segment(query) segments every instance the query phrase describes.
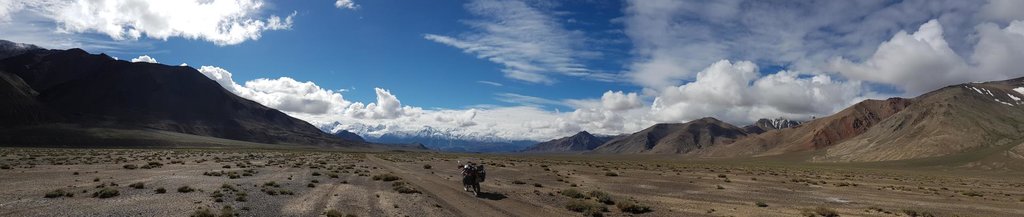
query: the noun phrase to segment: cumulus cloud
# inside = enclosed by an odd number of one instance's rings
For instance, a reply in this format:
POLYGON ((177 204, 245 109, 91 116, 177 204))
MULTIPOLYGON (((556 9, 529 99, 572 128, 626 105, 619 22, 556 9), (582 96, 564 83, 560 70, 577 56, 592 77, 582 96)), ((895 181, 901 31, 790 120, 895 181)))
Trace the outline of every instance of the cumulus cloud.
POLYGON ((322 115, 332 113, 341 113, 350 103, 344 99, 340 92, 324 89, 312 82, 302 82, 286 77, 274 79, 263 78, 247 81, 244 85, 240 85, 233 80, 231 73, 222 68, 211 66, 201 66, 198 70, 205 75, 219 84, 227 90, 237 95, 257 102, 269 107, 287 112, 314 115, 322 115))
POLYGON ((835 80, 827 75, 817 75, 807 78, 795 72, 783 71, 763 77, 758 76, 758 67, 754 63, 747 61, 731 62, 724 59, 711 65, 697 74, 695 81, 683 85, 666 88, 655 99, 651 108, 652 118, 660 122, 674 122, 691 120, 709 116, 714 117, 736 124, 748 123, 763 117, 783 117, 797 119, 806 119, 813 115, 828 114, 853 103, 863 96, 871 94, 864 91, 860 83, 855 81, 845 82, 835 80))
POLYGON ((408 107, 403 107, 397 97, 392 94, 388 90, 380 88, 375 88, 377 99, 376 103, 365 104, 358 102, 351 104, 346 111, 345 114, 350 117, 359 118, 382 119, 393 119, 405 115, 416 115, 416 108, 408 107))
POLYGON ((1024 71, 1019 70, 1024 64, 1020 61, 1024 56, 1024 22, 1015 20, 1004 28, 994 23, 983 23, 976 26, 978 40, 970 57, 966 58, 960 56, 950 47, 943 33, 943 26, 935 19, 921 25, 917 31, 911 34, 903 31, 898 32, 891 39, 880 44, 874 54, 864 62, 855 62, 842 58, 837 58, 830 62, 831 68, 850 78, 892 85, 903 89, 907 95, 915 95, 951 84, 967 82, 999 80, 1024 76, 1024 71))
POLYGON ((69 33, 97 33, 104 34, 116 40, 136 40, 143 37, 165 40, 171 37, 205 40, 218 45, 234 45, 249 40, 258 40, 265 31, 290 29, 295 13, 283 18, 275 15, 260 17, 264 4, 261 0, 219 0, 197 1, 166 1, 120 0, 71 1, 43 0, 38 1, 15 3, 0 3, 0 20, 9 19, 10 14, 19 10, 30 10, 36 16, 44 17, 56 23, 59 31, 69 33))
POLYGON ((635 84, 655 89, 682 84, 691 81, 701 69, 721 59, 744 60, 773 65, 783 65, 792 70, 814 73, 825 73, 828 60, 838 56, 846 56, 857 60, 871 55, 877 46, 895 32, 914 27, 932 18, 948 24, 946 33, 960 39, 949 42, 953 50, 967 50, 973 23, 977 23, 976 14, 981 6, 975 2, 950 0, 928 1, 909 0, 897 2, 875 1, 806 1, 781 3, 773 1, 742 0, 720 1, 630 0, 626 4, 623 21, 625 33, 632 40, 634 57, 628 66, 626 75, 635 84))
POLYGON ((881 43, 875 53, 868 60, 858 64, 842 58, 838 58, 831 63, 833 68, 849 78, 895 85, 912 94, 933 90, 942 86, 970 79, 971 75, 966 73, 967 65, 948 45, 944 39, 942 26, 934 19, 922 25, 916 32, 911 34, 904 31, 900 31, 888 41, 881 43))
POLYGON ((133 62, 141 62, 154 63, 158 63, 156 59, 151 57, 147 55, 143 55, 136 58, 131 59, 130 61, 133 62))
POLYGON ((567 30, 559 23, 559 19, 522 1, 473 0, 465 6, 467 10, 482 19, 465 21, 473 30, 456 37, 432 34, 423 35, 425 39, 454 47, 481 58, 504 66, 503 72, 506 77, 533 83, 551 84, 556 81, 550 74, 557 74, 605 80, 610 76, 585 68, 580 59, 598 54, 582 49, 585 36, 579 31, 567 30))
POLYGON ((357 9, 359 6, 352 0, 336 0, 335 5, 337 8, 346 9, 357 9))
POLYGON ((639 108, 643 106, 641 101, 636 93, 625 93, 621 91, 607 91, 602 95, 601 100, 602 104, 604 108, 613 111, 622 111, 637 108, 639 108))

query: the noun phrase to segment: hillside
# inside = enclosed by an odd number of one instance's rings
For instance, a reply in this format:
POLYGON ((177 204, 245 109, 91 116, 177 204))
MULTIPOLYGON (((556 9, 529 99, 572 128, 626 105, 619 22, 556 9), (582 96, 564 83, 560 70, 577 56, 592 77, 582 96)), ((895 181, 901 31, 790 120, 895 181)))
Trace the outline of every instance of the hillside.
POLYGON ((716 145, 729 143, 748 135, 742 129, 711 117, 696 120, 685 123, 665 124, 658 124, 633 134, 616 138, 594 149, 594 153, 633 154, 638 153, 679 154, 707 148, 716 145))
POLYGON ((579 152, 592 150, 617 137, 613 136, 596 136, 586 131, 582 131, 574 135, 552 140, 536 144, 522 151, 525 152, 579 152))
POLYGON ((0 143, 8 145, 24 145, 37 143, 68 145, 78 143, 83 135, 59 136, 69 132, 84 132, 75 129, 154 130, 268 144, 303 144, 325 146, 370 147, 362 142, 346 140, 319 131, 316 127, 278 111, 232 94, 191 67, 120 61, 103 54, 93 55, 80 49, 60 50, 27 50, 0 61, 0 98, 4 103, 0 107, 0 123, 6 125, 0 143))
POLYGON ((966 84, 949 86, 914 98, 912 105, 882 121, 860 135, 842 142, 828 149, 824 155, 814 159, 821 161, 876 161, 899 160, 952 155, 974 150, 990 148, 1009 149, 1019 145, 1024 139, 1024 79, 966 84))
POLYGON ((793 127, 780 130, 769 131, 765 133, 741 139, 733 143, 719 146, 696 154, 707 157, 729 157, 774 155, 813 150, 828 147, 844 140, 858 135, 868 130, 871 126, 900 111, 911 103, 910 99, 892 98, 885 100, 866 100, 845 109, 833 115, 812 120, 793 127))

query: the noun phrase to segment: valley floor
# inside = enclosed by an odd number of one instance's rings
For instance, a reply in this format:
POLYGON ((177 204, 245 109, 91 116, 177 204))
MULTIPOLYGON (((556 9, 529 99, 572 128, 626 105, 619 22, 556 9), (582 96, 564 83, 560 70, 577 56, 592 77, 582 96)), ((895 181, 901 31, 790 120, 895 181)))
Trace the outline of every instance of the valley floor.
POLYGON ((632 158, 613 158, 573 156, 476 155, 398 152, 382 153, 359 153, 246 150, 118 150, 96 149, 8 149, 0 149, 0 216, 189 216, 198 214, 252 216, 500 216, 582 216, 586 212, 609 216, 787 216, 836 214, 848 216, 1024 216, 1024 180, 1016 173, 946 170, 923 171, 919 169, 867 169, 845 166, 806 166, 781 164, 694 162, 632 158), (489 174, 479 198, 462 190, 456 162, 468 160, 485 163, 489 174))

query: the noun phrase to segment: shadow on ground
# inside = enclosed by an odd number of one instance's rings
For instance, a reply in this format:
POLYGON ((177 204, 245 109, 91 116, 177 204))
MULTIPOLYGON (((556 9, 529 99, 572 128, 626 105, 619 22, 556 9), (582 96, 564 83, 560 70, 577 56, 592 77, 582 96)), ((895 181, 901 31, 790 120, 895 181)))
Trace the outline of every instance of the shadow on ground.
POLYGON ((477 197, 492 200, 501 200, 507 198, 506 196, 500 193, 490 192, 480 192, 477 197))

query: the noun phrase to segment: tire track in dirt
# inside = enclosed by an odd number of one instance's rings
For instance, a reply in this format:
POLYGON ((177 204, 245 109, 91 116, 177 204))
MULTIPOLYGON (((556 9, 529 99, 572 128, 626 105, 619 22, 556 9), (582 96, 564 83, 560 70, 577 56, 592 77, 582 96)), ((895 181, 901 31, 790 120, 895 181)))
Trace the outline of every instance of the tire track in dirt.
POLYGON ((463 190, 459 183, 448 180, 444 180, 436 176, 430 175, 422 171, 408 170, 402 169, 390 162, 378 158, 372 155, 368 155, 368 160, 400 177, 407 182, 415 186, 426 194, 433 196, 447 208, 463 216, 569 216, 569 213, 552 212, 548 209, 511 198, 505 198, 498 200, 492 200, 484 198, 478 198, 463 190))

